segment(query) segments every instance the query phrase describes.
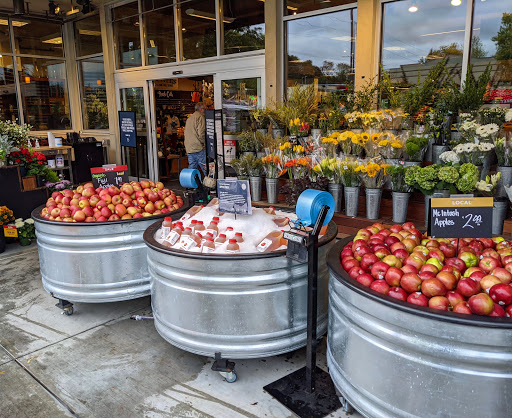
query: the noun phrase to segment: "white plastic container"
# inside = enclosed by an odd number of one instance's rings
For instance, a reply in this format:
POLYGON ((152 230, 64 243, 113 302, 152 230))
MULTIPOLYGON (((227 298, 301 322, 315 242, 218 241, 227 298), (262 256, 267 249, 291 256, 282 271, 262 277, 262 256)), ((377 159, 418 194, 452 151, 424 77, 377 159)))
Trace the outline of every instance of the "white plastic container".
POLYGON ((47 159, 48 167, 51 168, 56 168, 56 162, 54 158, 49 158, 47 159))
POLYGON ((56 158, 56 166, 60 168, 64 167, 64 159, 63 155, 57 155, 56 158))

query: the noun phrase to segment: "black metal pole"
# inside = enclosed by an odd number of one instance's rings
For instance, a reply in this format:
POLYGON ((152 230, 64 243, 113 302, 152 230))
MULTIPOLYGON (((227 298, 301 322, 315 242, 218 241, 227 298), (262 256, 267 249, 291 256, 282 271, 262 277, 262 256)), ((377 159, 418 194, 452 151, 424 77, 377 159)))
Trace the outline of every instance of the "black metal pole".
POLYGON ((320 212, 313 229, 308 238, 308 292, 307 315, 307 336, 306 359, 306 387, 309 393, 315 392, 316 368, 317 332, 317 318, 318 266, 318 237, 329 208, 323 205, 320 212))

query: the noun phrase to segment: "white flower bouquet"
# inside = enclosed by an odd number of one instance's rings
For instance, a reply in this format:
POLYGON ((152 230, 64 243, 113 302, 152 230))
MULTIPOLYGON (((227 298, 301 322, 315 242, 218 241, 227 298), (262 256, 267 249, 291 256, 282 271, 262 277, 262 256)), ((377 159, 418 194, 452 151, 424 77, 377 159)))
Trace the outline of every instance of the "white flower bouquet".
POLYGON ((479 140, 482 141, 491 141, 495 138, 496 138, 498 134, 500 129, 498 125, 494 123, 490 123, 492 124, 481 125, 476 129, 475 133, 479 140))
POLYGON ((469 143, 456 145, 453 150, 457 155, 459 159, 462 164, 467 163, 471 163, 477 166, 481 166, 487 153, 494 149, 494 145, 490 143, 483 143, 479 144, 469 143))

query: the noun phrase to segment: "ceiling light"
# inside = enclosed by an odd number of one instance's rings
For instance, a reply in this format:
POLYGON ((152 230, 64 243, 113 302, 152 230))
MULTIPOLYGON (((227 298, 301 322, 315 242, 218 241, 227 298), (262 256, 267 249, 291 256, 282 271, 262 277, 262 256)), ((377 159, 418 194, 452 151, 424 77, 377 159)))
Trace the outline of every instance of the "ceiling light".
POLYGON ((151 48, 155 48, 155 44, 154 40, 150 39, 152 40, 149 40, 150 46, 151 48))
MULTIPOLYGON (((12 20, 11 22, 12 26, 17 27, 21 27, 26 25, 30 23, 28 22, 20 21, 16 21, 12 20)), ((8 25, 8 20, 4 19, 0 19, 0 25, 8 25)))
POLYGON ((413 6, 409 7, 408 11, 412 13, 416 12, 418 11, 418 7, 415 5, 411 5, 413 6))
POLYGON ((460 6, 461 4, 461 0, 451 0, 451 5, 454 6, 460 6))
POLYGON ((62 44, 62 37, 60 36, 56 37, 54 37, 49 39, 43 40, 42 39, 42 43, 54 44, 59 45, 57 44, 62 44))
POLYGON ((80 35, 97 36, 101 36, 101 31, 90 30, 84 29, 79 29, 79 33, 80 35))
POLYGON ((49 8, 48 13, 51 15, 58 15, 60 12, 60 6, 53 1, 55 0, 49 0, 48 7, 49 8))
POLYGON ((25 76, 24 78, 24 82, 28 84, 31 82, 31 78, 29 76, 25 76))
POLYGON ((80 12, 81 11, 77 8, 74 8, 74 5, 70 11, 66 12, 66 16, 72 15, 80 12))
MULTIPOLYGON (((187 9, 185 12, 187 15, 204 19, 216 21, 216 16, 212 13, 202 11, 194 9, 187 9)), ((231 23, 236 19, 229 17, 224 17, 223 20, 224 23, 231 23)))

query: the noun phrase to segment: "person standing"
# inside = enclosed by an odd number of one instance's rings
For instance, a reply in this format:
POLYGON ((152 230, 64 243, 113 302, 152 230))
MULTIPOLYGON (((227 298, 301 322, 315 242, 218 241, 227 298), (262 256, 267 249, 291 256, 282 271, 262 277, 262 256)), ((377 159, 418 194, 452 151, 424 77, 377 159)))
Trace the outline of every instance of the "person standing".
POLYGON ((184 143, 188 158, 188 167, 192 169, 200 169, 206 177, 207 174, 206 169, 205 135, 205 119, 204 115, 205 111, 204 103, 200 102, 195 105, 195 111, 186 121, 184 134, 185 138, 184 143))

